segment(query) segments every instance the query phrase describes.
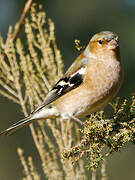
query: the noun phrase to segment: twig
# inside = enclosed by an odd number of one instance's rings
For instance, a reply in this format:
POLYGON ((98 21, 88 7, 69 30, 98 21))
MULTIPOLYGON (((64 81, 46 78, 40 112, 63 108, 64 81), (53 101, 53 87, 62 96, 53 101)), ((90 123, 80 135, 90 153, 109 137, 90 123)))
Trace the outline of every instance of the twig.
POLYGON ((0 94, 10 99, 14 102, 18 104, 20 104, 20 103, 17 99, 5 92, 0 89, 0 94))
POLYGON ((97 179, 97 175, 96 170, 92 170, 92 178, 90 179, 95 180, 97 179))
POLYGON ((14 89, 10 88, 6 83, 5 85, 5 81, 4 83, 1 79, 0 81, 0 85, 13 95, 17 98, 18 98, 18 96, 14 89))
MULTIPOLYGON (((14 42, 18 34, 19 33, 22 26, 27 13, 28 13, 29 10, 31 6, 33 0, 28 0, 25 5, 24 9, 19 21, 16 23, 15 29, 13 34, 12 37, 13 42, 14 42)), ((3 57, 4 60, 7 56, 4 52, 3 57)))
POLYGON ((101 180, 107 180, 106 167, 106 159, 104 159, 101 169, 101 180))
POLYGON ((24 158, 23 154, 23 150, 20 148, 17 149, 17 150, 22 164, 24 168, 24 171, 26 175, 28 180, 32 180, 33 179, 30 172, 27 164, 24 158))
POLYGON ((29 10, 31 6, 33 0, 28 0, 26 3, 23 11, 19 21, 16 23, 15 30, 12 37, 12 39, 14 42, 18 34, 19 33, 22 26, 27 13, 28 13, 29 10))

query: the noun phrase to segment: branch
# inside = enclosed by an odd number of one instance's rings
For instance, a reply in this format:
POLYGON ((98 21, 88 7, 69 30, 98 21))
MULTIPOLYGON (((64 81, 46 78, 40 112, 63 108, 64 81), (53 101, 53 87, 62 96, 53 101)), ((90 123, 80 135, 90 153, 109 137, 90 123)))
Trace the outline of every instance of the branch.
POLYGON ((24 22, 24 20, 31 6, 33 0, 28 0, 26 3, 23 11, 19 21, 16 23, 15 30, 13 34, 12 40, 15 41, 16 38, 18 34, 19 33, 22 26, 24 22))

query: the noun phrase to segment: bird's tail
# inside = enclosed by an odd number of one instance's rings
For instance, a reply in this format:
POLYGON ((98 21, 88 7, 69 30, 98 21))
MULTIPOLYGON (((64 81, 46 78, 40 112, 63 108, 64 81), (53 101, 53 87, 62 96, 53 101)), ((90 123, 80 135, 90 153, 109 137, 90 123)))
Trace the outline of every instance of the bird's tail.
POLYGON ((30 118, 32 117, 28 117, 26 118, 21 120, 11 126, 7 129, 1 132, 0 135, 6 135, 7 136, 12 134, 15 133, 15 132, 23 127, 26 127, 24 126, 28 125, 34 121, 35 120, 30 118))
POLYGON ((60 115, 58 110, 54 107, 50 107, 52 108, 43 108, 39 111, 31 113, 32 114, 28 117, 26 117, 26 118, 19 121, 11 126, 7 129, 1 132, 0 135, 7 135, 7 136, 12 134, 15 133, 15 132, 23 127, 26 127, 24 126, 28 125, 34 121, 43 119, 54 118, 59 116, 60 115))

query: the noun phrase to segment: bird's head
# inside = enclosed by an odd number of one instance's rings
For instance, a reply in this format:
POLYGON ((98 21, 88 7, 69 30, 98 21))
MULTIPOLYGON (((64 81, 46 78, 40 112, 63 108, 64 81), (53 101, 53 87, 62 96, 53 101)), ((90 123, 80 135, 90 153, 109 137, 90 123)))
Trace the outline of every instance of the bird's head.
POLYGON ((102 31, 102 32, 95 34, 91 39, 85 51, 85 53, 86 57, 88 52, 88 57, 91 53, 91 56, 101 57, 101 58, 106 55, 109 56, 107 55, 112 55, 117 56, 119 53, 119 47, 118 36, 114 33, 110 31, 102 31))

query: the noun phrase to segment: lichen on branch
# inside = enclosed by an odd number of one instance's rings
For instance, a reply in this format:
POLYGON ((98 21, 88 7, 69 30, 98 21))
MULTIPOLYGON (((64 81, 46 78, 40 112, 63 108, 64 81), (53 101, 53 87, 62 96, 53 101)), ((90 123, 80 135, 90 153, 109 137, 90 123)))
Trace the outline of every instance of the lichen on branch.
POLYGON ((120 151, 123 146, 128 142, 135 143, 135 92, 131 97, 131 101, 128 101, 124 98, 121 100, 117 97, 114 102, 114 103, 111 104, 113 112, 113 115, 109 118, 104 115, 103 111, 102 111, 93 115, 85 122, 86 126, 83 130, 81 130, 82 137, 80 142, 75 146, 69 149, 64 150, 63 155, 63 159, 70 159, 73 164, 74 164, 82 158, 85 157, 87 160, 87 165, 89 169, 97 169, 103 160, 114 152, 120 151))

